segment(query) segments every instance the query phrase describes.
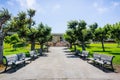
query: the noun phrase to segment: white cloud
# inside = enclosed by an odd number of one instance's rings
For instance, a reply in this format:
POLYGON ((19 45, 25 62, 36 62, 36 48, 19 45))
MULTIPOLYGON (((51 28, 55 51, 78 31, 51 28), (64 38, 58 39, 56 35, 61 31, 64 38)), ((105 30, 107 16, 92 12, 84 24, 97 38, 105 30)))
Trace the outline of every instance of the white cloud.
POLYGON ((31 8, 35 9, 35 8, 38 4, 37 5, 36 0, 15 0, 20 4, 21 8, 31 8))
POLYGON ((120 2, 112 2, 112 6, 115 7, 116 7, 120 6, 120 2))
POLYGON ((22 10, 25 9, 29 9, 29 8, 37 10, 37 12, 42 13, 44 13, 45 12, 43 8, 42 8, 40 4, 37 4, 39 3, 35 0, 16 0, 20 5, 20 6, 22 10))
POLYGON ((105 13, 108 9, 104 7, 100 7, 97 9, 99 13, 105 13))
POLYGON ((56 9, 60 9, 61 7, 61 5, 57 4, 52 8, 56 9))
POLYGON ((26 0, 27 6, 29 8, 33 8, 37 5, 38 5, 36 1, 37 0, 26 0))
POLYGON ((53 10, 57 10, 61 8, 61 5, 59 4, 57 4, 53 6, 53 10))
POLYGON ((95 3, 94 1, 93 6, 98 12, 98 13, 102 14, 108 11, 109 8, 106 7, 102 5, 99 5, 96 1, 95 3))

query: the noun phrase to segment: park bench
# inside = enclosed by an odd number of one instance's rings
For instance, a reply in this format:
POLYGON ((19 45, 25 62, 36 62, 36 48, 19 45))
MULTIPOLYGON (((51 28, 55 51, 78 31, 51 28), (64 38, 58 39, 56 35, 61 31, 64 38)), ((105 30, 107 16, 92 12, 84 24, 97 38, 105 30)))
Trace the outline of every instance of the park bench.
POLYGON ((24 60, 26 64, 26 61, 30 61, 31 63, 31 57, 26 57, 25 53, 21 53, 17 54, 19 60, 24 60))
POLYGON ((99 63, 103 70, 105 70, 103 69, 109 67, 113 70, 114 70, 112 61, 113 61, 114 56, 110 56, 102 54, 94 53, 93 56, 93 58, 89 58, 88 61, 90 61, 90 60, 94 62, 94 65, 98 63, 98 65, 99 63))
POLYGON ((36 51, 38 55, 38 56, 42 56, 42 49, 40 48, 41 49, 36 49, 36 51))
POLYGON ((23 57, 20 57, 18 58, 17 54, 13 54, 15 55, 5 56, 4 57, 4 63, 3 63, 6 67, 5 66, 5 71, 6 71, 8 67, 14 68, 16 71, 16 66, 19 64, 24 64, 25 63, 25 59, 24 61, 23 57))
POLYGON ((86 60, 87 59, 89 55, 89 51, 82 51, 81 53, 78 49, 78 51, 76 51, 77 55, 81 57, 81 58, 86 60))
POLYGON ((76 50, 75 53, 75 55, 79 56, 78 55, 80 54, 80 50, 76 50))
POLYGON ((34 50, 33 50, 29 52, 31 59, 33 60, 37 58, 38 58, 39 53, 38 55, 37 52, 34 50))

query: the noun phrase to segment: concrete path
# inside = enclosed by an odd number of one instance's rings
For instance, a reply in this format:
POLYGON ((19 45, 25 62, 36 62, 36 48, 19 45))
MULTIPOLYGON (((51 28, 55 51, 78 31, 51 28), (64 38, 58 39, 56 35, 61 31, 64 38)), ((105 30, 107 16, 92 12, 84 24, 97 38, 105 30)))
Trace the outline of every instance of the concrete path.
POLYGON ((28 64, 24 67, 22 67, 15 72, 11 72, 9 71, 5 73, 1 74, 0 75, 0 80, 118 80, 120 79, 120 75, 119 73, 109 72, 105 72, 98 68, 77 57, 76 57, 71 53, 64 47, 51 47, 49 53, 45 53, 48 55, 39 58, 32 62, 33 63, 28 64))

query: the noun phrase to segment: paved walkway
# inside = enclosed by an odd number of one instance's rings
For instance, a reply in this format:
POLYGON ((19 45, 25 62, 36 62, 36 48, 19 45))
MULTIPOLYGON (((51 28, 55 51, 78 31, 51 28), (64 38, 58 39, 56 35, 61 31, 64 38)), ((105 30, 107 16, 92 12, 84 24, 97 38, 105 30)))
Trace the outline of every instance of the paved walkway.
POLYGON ((26 66, 19 69, 15 72, 11 72, 9 71, 5 73, 1 74, 0 75, 0 80, 119 80, 120 78, 120 74, 111 72, 105 73, 107 72, 104 72, 100 69, 90 64, 85 61, 80 59, 80 58, 73 56, 75 55, 70 55, 73 53, 71 53, 64 47, 52 47, 51 46, 49 54, 48 52, 47 55, 48 56, 44 56, 37 59, 31 63, 27 65, 26 66))

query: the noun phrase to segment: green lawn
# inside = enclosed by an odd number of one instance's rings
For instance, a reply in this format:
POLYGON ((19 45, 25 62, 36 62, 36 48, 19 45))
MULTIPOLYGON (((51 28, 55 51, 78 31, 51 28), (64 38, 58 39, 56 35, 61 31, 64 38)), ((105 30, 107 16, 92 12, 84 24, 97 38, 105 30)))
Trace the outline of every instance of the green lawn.
MULTIPOLYGON (((103 52, 101 47, 101 43, 92 43, 85 49, 90 52, 90 58, 94 52, 95 52, 108 55, 114 55, 115 57, 113 61, 113 63, 118 65, 119 64, 120 66, 120 48, 117 47, 117 44, 113 43, 105 43, 105 52, 103 52)), ((81 47, 79 46, 77 46, 77 48, 78 50, 82 51, 81 47)), ((73 50, 73 49, 74 48, 70 49, 73 50)))
MULTIPOLYGON (((29 53, 30 49, 30 43, 28 46, 19 48, 15 48, 17 49, 15 51, 10 44, 5 44, 4 42, 4 55, 9 55, 21 53, 29 53)), ((36 44, 35 48, 39 48, 41 46, 37 45, 36 44)))
MULTIPOLYGON (((101 46, 101 44, 99 43, 93 43, 95 44, 91 44, 85 49, 88 50, 90 52, 90 56, 92 56, 93 53, 96 52, 103 54, 112 55, 116 56, 115 57, 113 61, 113 63, 118 65, 119 64, 120 66, 120 48, 117 47, 117 44, 113 43, 105 43, 105 50, 107 51, 103 52, 101 46)), ((26 46, 28 47, 16 48, 18 49, 14 50, 11 45, 10 47, 10 44, 4 44, 4 55, 11 55, 12 54, 23 53, 21 52, 25 53, 29 53, 30 49, 30 45, 26 46)), ((82 50, 80 46, 77 46, 77 50, 78 49, 81 51, 82 50)), ((36 48, 39 48, 39 45, 36 45, 36 48)), ((70 49, 73 50, 73 49, 74 48, 70 49)))

